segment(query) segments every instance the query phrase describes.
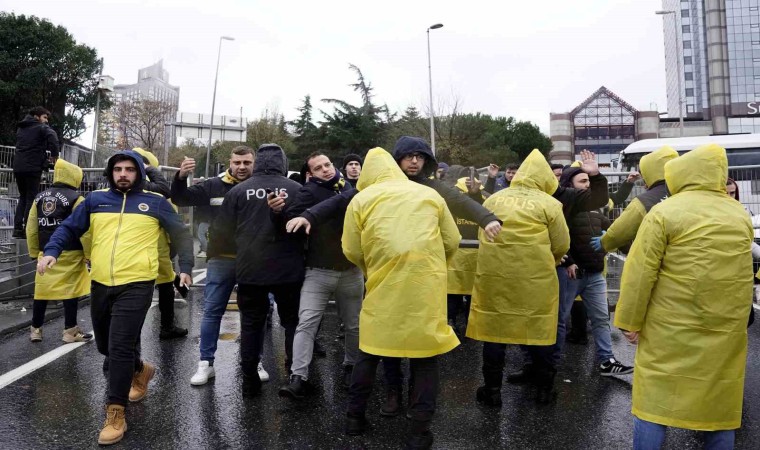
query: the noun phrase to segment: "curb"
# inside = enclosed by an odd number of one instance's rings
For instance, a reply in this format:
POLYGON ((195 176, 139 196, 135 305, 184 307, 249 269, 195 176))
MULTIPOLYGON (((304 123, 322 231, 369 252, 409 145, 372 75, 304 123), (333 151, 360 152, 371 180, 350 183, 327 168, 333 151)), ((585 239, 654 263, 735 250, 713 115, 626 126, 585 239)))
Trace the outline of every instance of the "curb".
MULTIPOLYGON (((0 335, 3 336, 30 327, 32 323, 31 318, 25 318, 17 323, 0 330, 0 335)), ((64 312, 63 307, 46 312, 44 323, 46 323, 52 320, 63 316, 64 312)), ((90 304, 90 295, 79 300, 78 307, 80 309, 90 304)))

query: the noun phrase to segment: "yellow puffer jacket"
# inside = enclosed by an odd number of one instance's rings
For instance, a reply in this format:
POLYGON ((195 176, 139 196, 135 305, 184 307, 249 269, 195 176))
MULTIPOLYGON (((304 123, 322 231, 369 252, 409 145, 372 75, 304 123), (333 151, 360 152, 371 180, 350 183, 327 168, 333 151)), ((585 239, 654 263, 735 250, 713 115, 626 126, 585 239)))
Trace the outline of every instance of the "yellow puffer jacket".
MULTIPOLYGON (((90 240, 90 234, 86 233, 81 240, 83 249, 64 250, 57 260, 56 265, 51 268, 42 276, 35 273, 34 300, 64 300, 82 297, 90 294, 90 278, 86 263, 85 254, 89 254, 90 240)), ((80 187, 83 177, 83 171, 77 166, 60 158, 55 162, 53 185, 62 184, 75 190, 80 187)), ((27 222, 26 233, 30 258, 38 258, 42 256, 40 247, 37 205, 38 201, 36 199, 31 208, 27 222)), ((79 208, 85 197, 79 196, 74 203, 73 209, 79 208)))
POLYGON ((360 349, 367 353, 380 356, 422 358, 443 354, 459 345, 459 341, 447 322, 446 297, 447 262, 457 250, 460 235, 454 221, 443 200, 434 190, 408 180, 388 152, 379 147, 368 152, 357 187, 360 191, 352 200, 347 209, 342 238, 342 247, 347 259, 362 269, 366 278, 366 295, 360 315, 360 349))
MULTIPOLYGON (((618 219, 614 221, 601 240, 604 250, 610 252, 628 245, 632 243, 647 212, 646 208, 639 197, 647 196, 649 194, 645 193, 632 201, 625 209, 618 219)), ((657 183, 665 180, 665 164, 678 157, 678 153, 672 147, 664 146, 640 159, 640 171, 644 181, 650 188, 657 183)))
POLYGON ((479 234, 480 246, 478 253, 477 270, 466 337, 487 342, 534 345, 550 345, 556 343, 559 297, 559 290, 556 267, 569 248, 570 239, 561 204, 550 195, 557 189, 558 182, 541 152, 535 149, 521 165, 508 189, 501 190, 487 199, 483 205, 503 221, 502 231, 492 243, 487 240, 482 230, 479 234))
MULTIPOLYGON (((477 249, 473 248, 459 248, 452 259, 449 265, 447 277, 447 291, 450 294, 463 295, 471 295, 475 278, 477 262, 477 249)), ((458 226, 462 225, 469 227, 479 228, 477 223, 468 221, 457 217, 455 220, 458 226)), ((468 190, 464 182, 469 178, 465 177, 457 180, 456 187, 466 195, 468 190)), ((460 231, 463 235, 465 233, 460 227, 460 231)), ((481 186, 481 192, 484 187, 481 186)))
POLYGON ((747 321, 751 305, 753 278, 750 247, 753 237, 752 225, 742 205, 725 194, 728 165, 725 150, 714 144, 700 147, 667 163, 665 167, 665 178, 672 196, 652 208, 644 219, 624 267, 614 324, 621 329, 641 332, 635 362, 632 412, 638 418, 663 425, 705 431, 737 429, 741 426, 742 405, 747 347, 747 321))

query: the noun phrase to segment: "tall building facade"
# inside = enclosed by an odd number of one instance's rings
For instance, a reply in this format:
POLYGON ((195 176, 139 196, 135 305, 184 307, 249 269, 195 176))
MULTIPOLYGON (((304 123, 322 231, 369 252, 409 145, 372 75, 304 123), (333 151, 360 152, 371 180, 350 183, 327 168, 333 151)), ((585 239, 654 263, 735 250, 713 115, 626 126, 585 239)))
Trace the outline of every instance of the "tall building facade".
POLYGON ((664 16, 663 27, 664 32, 668 113, 670 117, 679 117, 679 103, 682 97, 684 105, 680 110, 684 117, 711 121, 713 134, 760 133, 760 0, 663 0, 663 10, 675 12, 664 16), (679 92, 679 77, 682 84, 679 92))
POLYGON ((125 84, 115 85, 112 100, 116 103, 125 100, 133 101, 143 99, 148 99, 166 102, 174 105, 171 117, 173 118, 177 112, 179 101, 180 88, 169 84, 169 73, 163 67, 163 60, 160 60, 151 66, 139 69, 138 74, 138 80, 136 84, 125 84))

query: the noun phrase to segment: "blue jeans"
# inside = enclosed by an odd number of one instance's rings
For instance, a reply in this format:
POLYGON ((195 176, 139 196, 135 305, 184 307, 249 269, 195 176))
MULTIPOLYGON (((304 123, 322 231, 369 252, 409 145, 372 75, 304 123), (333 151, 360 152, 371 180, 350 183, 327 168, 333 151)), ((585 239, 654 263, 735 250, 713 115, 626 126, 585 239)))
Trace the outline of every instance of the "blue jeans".
MULTIPOLYGON (((634 450, 659 450, 662 446, 665 438, 666 426, 650 422, 634 417, 634 423, 633 446, 634 450)), ((730 450, 734 448, 735 430, 722 430, 720 431, 711 431, 703 432, 705 450, 730 450)))
POLYGON ((234 258, 216 257, 208 261, 207 268, 206 285, 204 294, 203 313, 200 335, 200 359, 206 361, 213 362, 219 336, 221 321, 224 314, 231 294, 236 283, 236 263, 234 258))
POLYGON ((596 348, 597 362, 601 363, 614 357, 612 350, 606 280, 602 272, 586 272, 582 278, 573 280, 569 279, 567 283, 568 291, 565 300, 566 304, 565 315, 561 315, 560 319, 565 327, 570 314, 575 296, 580 295, 586 307, 588 317, 591 323, 594 340, 596 348))
POLYGON ((572 307, 573 301, 576 296, 574 288, 568 285, 571 281, 567 274, 566 268, 559 266, 557 270, 559 289, 559 308, 557 334, 556 342, 554 346, 553 357, 553 363, 556 368, 559 364, 561 359, 562 349, 565 339, 567 331, 567 323, 572 307))

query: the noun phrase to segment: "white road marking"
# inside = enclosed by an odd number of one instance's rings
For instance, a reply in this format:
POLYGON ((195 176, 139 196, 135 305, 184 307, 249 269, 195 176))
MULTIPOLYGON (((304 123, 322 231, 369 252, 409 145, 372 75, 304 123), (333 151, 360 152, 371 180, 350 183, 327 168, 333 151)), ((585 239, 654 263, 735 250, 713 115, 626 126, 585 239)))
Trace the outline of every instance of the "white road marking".
MULTIPOLYGON (((79 342, 75 343, 65 344, 27 363, 0 376, 0 390, 21 378, 39 369, 53 361, 87 343, 88 342, 79 342)), ((92 334, 92 330, 88 333, 92 334)))
POLYGON ((192 272, 200 272, 198 276, 193 277, 193 284, 197 283, 206 278, 207 270, 208 269, 201 269, 197 271, 195 270, 192 272))

